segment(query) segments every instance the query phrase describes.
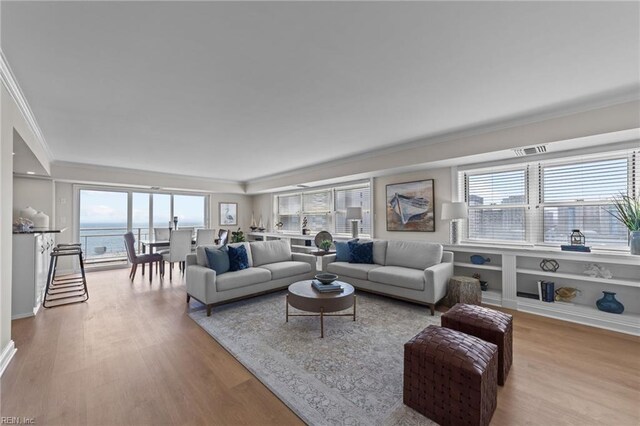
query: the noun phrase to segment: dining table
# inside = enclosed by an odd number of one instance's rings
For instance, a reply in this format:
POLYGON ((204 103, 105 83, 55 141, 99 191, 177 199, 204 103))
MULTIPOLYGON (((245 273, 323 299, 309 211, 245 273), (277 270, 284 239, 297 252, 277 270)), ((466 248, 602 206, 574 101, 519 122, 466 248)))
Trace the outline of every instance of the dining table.
MULTIPOLYGON (((140 244, 142 245, 142 254, 147 253, 147 248, 149 251, 149 253, 154 253, 159 248, 167 248, 171 245, 169 240, 163 240, 149 239, 147 240, 140 240, 140 244)), ((195 237, 192 240, 192 245, 196 244, 195 237)))

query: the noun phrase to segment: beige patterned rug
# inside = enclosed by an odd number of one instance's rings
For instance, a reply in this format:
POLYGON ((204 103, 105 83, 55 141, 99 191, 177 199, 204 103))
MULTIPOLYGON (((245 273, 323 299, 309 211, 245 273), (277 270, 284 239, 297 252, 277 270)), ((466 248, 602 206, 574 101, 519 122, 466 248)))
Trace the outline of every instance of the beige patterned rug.
MULTIPOLYGON (((209 318, 198 302, 192 302, 190 317, 203 328, 235 357, 302 419, 310 425, 428 425, 435 424, 402 404, 403 368, 403 344, 430 324, 440 324, 439 312, 432 318, 427 307, 360 292, 358 294, 356 323, 349 317, 330 317, 325 319, 325 338, 320 340, 320 326, 318 317, 293 317, 285 324, 285 291, 216 307, 209 318)), ((300 313, 291 307, 291 313, 300 313)))

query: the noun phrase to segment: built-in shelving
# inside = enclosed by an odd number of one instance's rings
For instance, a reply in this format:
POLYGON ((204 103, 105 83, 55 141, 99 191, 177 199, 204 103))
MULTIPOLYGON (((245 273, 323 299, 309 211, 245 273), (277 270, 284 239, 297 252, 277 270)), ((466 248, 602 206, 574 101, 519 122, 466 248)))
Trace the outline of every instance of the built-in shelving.
POLYGON ((502 267, 498 265, 477 264, 462 262, 454 262, 454 266, 462 267, 467 268, 476 269, 493 270, 498 271, 502 270, 502 267))
POLYGON ((489 291, 482 292, 483 303, 607 329, 640 336, 640 257, 631 255, 627 252, 601 251, 589 253, 564 252, 555 247, 537 247, 489 246, 462 244, 445 246, 445 250, 454 251, 455 274, 469 275, 478 271, 489 283, 489 291), (542 280, 554 281, 556 288, 567 286, 578 288, 580 292, 572 303, 553 302, 549 303, 517 296, 518 292, 538 293, 536 282, 542 280), (617 293, 617 299, 626 306, 624 313, 619 315, 600 311, 596 306, 596 301, 601 298, 603 290, 617 293), (599 264, 614 273, 612 278, 596 278, 583 273, 588 264, 599 264), (540 270, 538 266, 542 259, 554 259, 560 262, 560 270, 553 272, 540 270), (492 263, 479 265, 468 262, 469 256, 474 254, 491 257, 492 263))
POLYGON ((640 287, 640 278, 637 280, 613 278, 608 279, 606 278, 597 278, 586 275, 582 275, 565 273, 553 272, 520 268, 517 268, 515 272, 524 274, 548 277, 552 277, 583 281, 587 282, 602 283, 634 287, 640 287))
POLYGON ((488 289, 490 290, 482 291, 482 303, 485 304, 497 306, 502 306, 502 295, 500 291, 488 289))
POLYGON ((576 323, 585 324, 616 331, 620 331, 631 334, 637 334, 640 327, 640 314, 625 312, 621 314, 614 314, 600 311, 594 307, 575 304, 555 303, 549 303, 532 299, 518 297, 518 310, 549 317, 557 318, 576 323))

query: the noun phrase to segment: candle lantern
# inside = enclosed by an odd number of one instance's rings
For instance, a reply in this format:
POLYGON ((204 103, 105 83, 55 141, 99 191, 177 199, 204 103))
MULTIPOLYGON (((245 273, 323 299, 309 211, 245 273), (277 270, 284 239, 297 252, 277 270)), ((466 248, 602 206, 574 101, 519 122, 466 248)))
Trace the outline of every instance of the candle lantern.
POLYGON ((570 240, 570 245, 580 245, 584 246, 586 242, 585 234, 581 233, 579 229, 574 229, 570 235, 569 241, 570 240))
POLYGON ((174 216, 173 218, 174 228, 175 229, 177 230, 178 220, 178 216, 174 216))

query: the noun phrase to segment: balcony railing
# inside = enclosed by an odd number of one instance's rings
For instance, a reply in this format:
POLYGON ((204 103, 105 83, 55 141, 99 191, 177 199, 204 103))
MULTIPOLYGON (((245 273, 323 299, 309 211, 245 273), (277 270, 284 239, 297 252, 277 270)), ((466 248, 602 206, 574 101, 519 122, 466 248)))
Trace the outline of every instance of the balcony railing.
MULTIPOLYGON (((114 227, 112 228, 80 228, 80 241, 83 251, 85 260, 88 264, 93 263, 102 263, 125 260, 127 257, 124 241, 124 235, 129 229, 121 227, 114 227)), ((133 228, 132 231, 136 241, 135 245, 136 253, 142 253, 142 246, 141 241, 149 238, 149 228, 133 228)))

